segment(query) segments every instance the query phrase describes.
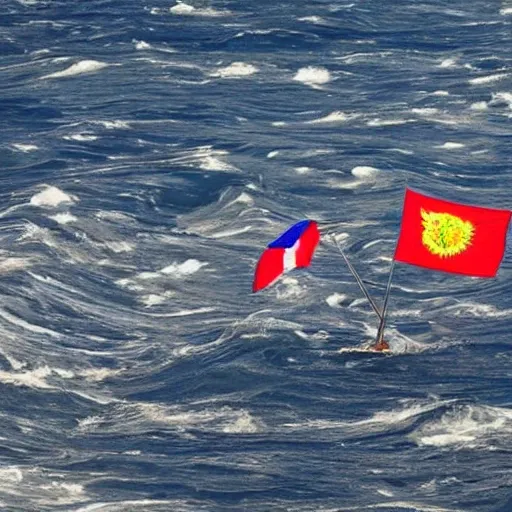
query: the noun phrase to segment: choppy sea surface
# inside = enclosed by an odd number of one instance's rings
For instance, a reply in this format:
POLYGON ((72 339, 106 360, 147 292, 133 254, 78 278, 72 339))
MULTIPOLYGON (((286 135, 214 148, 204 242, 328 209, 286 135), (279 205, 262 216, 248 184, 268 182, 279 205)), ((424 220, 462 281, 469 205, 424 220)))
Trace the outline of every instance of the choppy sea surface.
POLYGON ((8 511, 141 512, 259 511, 512 512, 512 241, 496 279, 480 279, 433 272, 402 264, 395 266, 387 332, 392 354, 373 356, 352 350, 376 335, 377 321, 330 238, 322 240, 310 269, 293 271, 263 293, 250 294, 254 267, 265 245, 293 222, 310 217, 328 226, 381 304, 400 223, 405 186, 449 200, 500 208, 512 208, 512 5, 511 1, 370 0, 191 0, 183 4, 160 0, 2 0, 0 7, 0 390, 0 508, 8 511))

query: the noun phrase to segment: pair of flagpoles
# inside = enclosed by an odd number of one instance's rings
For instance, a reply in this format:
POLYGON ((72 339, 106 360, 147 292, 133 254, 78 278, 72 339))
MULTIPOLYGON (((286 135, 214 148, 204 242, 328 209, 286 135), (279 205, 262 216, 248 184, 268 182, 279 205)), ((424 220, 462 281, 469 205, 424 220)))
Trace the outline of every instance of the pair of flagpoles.
POLYGON ((335 244, 342 256, 360 288, 363 293, 369 302, 372 308, 379 318, 379 323, 376 340, 374 347, 375 349, 380 350, 387 345, 383 340, 386 319, 387 307, 391 289, 391 285, 395 263, 395 259, 393 257, 392 261, 382 309, 380 310, 368 291, 364 283, 341 247, 333 234, 332 238, 335 244))

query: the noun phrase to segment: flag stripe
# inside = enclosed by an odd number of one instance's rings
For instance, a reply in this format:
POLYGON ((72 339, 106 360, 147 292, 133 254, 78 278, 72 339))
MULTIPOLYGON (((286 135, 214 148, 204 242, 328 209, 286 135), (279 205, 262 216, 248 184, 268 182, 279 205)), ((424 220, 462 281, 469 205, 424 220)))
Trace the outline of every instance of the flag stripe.
POLYGON ((291 248, 308 228, 312 221, 308 220, 304 220, 297 223, 292 226, 275 240, 268 245, 268 248, 291 248))

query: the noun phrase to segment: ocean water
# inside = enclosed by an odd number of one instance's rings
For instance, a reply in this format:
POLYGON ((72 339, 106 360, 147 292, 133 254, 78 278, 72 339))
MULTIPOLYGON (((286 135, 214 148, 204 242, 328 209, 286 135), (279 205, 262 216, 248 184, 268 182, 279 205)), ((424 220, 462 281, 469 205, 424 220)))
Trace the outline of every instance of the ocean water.
POLYGON ((488 280, 437 273, 401 264, 395 267, 387 332, 392 354, 374 356, 353 350, 376 335, 377 321, 331 240, 323 238, 310 268, 291 272, 263 293, 251 294, 254 266, 265 245, 294 221, 309 217, 327 225, 381 304, 400 223, 405 186, 453 201, 512 209, 512 5, 511 1, 369 0, 187 0, 187 4, 158 0, 2 0, 0 7, 0 125, 1 129, 0 248, 0 509, 12 511, 125 512, 275 511, 280 512, 512 512, 512 238, 497 278, 488 280))

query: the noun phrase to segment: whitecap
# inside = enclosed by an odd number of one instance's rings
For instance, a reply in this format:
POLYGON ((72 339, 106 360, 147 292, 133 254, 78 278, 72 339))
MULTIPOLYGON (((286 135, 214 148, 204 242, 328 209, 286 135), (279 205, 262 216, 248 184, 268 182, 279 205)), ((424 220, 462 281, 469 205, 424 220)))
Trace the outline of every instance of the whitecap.
POLYGON ((181 278, 192 275, 208 264, 208 263, 199 261, 195 259, 190 259, 180 264, 176 262, 160 270, 160 272, 167 275, 171 275, 176 278, 181 278))
POLYGON ((310 86, 319 85, 327 83, 331 80, 331 76, 328 70, 322 67, 318 67, 308 66, 309 67, 300 68, 297 72, 293 79, 293 80, 298 81, 310 86))
POLYGON ((52 374, 52 370, 47 365, 36 369, 19 372, 11 372, 0 370, 0 382, 13 385, 39 389, 51 389, 55 387, 46 382, 46 378, 52 374))
POLYGON ((412 111, 410 112, 420 115, 430 116, 439 113, 439 109, 435 108, 414 108, 410 110, 412 111))
POLYGON ((311 22, 309 23, 318 24, 325 24, 325 20, 321 17, 316 15, 311 15, 313 16, 307 16, 299 18, 298 17, 298 21, 311 22))
POLYGON ((174 292, 168 291, 162 294, 148 294, 141 297, 140 301, 148 308, 165 302, 166 300, 174 295, 174 292))
POLYGON ((124 241, 108 241, 103 244, 108 248, 108 249, 115 253, 121 253, 130 252, 134 250, 135 246, 133 243, 131 243, 124 241))
POLYGON ((58 78, 70 77, 83 74, 95 72, 100 70, 110 65, 104 62, 92 60, 84 60, 70 66, 70 67, 64 70, 40 77, 41 79, 58 78))
POLYGON ((79 219, 73 215, 69 213, 60 213, 53 216, 48 217, 58 223, 63 225, 68 224, 72 222, 75 222, 79 219))
POLYGON ((490 104, 494 106, 497 105, 505 104, 509 107, 508 108, 512 109, 512 93, 506 92, 498 92, 492 94, 492 98, 490 104))
POLYGON ((19 270, 27 268, 32 264, 32 260, 28 258, 14 257, 3 257, 0 261, 0 273, 7 273, 12 271, 19 270))
POLYGON ((78 134, 67 135, 63 136, 63 139, 67 140, 71 140, 83 142, 93 141, 98 139, 99 138, 95 135, 84 133, 76 133, 78 134))
POLYGON ((376 176, 380 171, 379 169, 369 166, 357 166, 352 169, 351 174, 357 178, 366 181, 371 180, 375 180, 376 176))
POLYGON ((479 101, 481 102, 475 102, 470 105, 470 109, 476 111, 484 111, 488 109, 488 105, 487 102, 483 101, 479 101))
POLYGON ((346 114, 341 111, 335 111, 323 117, 305 122, 305 124, 319 124, 340 123, 345 122, 358 117, 357 114, 346 114))
POLYGON ((340 308, 344 300, 346 300, 347 296, 343 294, 335 293, 330 295, 325 299, 327 304, 332 308, 340 308))
POLYGON ((215 17, 219 17, 228 16, 232 14, 230 10, 222 10, 222 11, 210 8, 195 8, 195 7, 178 0, 178 3, 170 8, 169 10, 173 15, 192 16, 215 17))
POLYGON ((508 442, 512 437, 512 409, 479 405, 465 405, 451 408, 439 419, 433 420, 426 423, 408 436, 420 446, 436 446, 441 447, 452 446, 469 448, 484 447, 489 447, 498 441, 508 442))
POLYGON ((140 41, 133 41, 137 44, 135 44, 135 48, 138 50, 147 50, 152 48, 152 46, 148 43, 142 40, 140 41))
POLYGON ((96 121, 96 124, 99 124, 103 126, 107 129, 125 129, 130 128, 130 126, 129 122, 121 120, 107 121, 101 120, 103 121, 96 121))
POLYGON ((447 142, 441 145, 435 146, 433 147, 437 148, 450 150, 455 149, 460 149, 466 146, 464 145, 466 144, 455 142, 447 142))
POLYGON ((406 123, 414 121, 415 120, 410 120, 401 118, 391 119, 383 119, 378 118, 370 120, 366 123, 366 125, 372 127, 377 127, 394 126, 406 124, 406 123))
POLYGON ((36 194, 31 198, 30 203, 35 206, 44 207, 55 207, 61 204, 66 203, 73 203, 78 200, 76 196, 72 196, 65 193, 57 187, 52 186, 48 186, 45 190, 36 194))
POLYGON ((496 306, 482 303, 476 303, 468 301, 469 302, 461 302, 454 305, 445 306, 446 311, 450 311, 454 316, 459 317, 470 316, 482 318, 507 318, 512 317, 512 309, 498 309, 496 306))
POLYGON ((504 7, 499 11, 501 15, 512 15, 512 7, 504 7))
POLYGON ((20 151, 25 152, 29 152, 38 150, 40 148, 36 145, 32 144, 12 143, 12 147, 20 151))
POLYGON ((450 68, 455 67, 457 60, 456 58, 446 58, 448 59, 444 59, 438 66, 438 67, 443 68, 450 68))
POLYGON ((473 85, 479 85, 491 83, 501 80, 505 78, 510 75, 504 73, 501 73, 497 74, 474 78, 469 80, 469 83, 473 85))
POLYGON ((215 77, 228 78, 237 78, 249 76, 254 74, 259 71, 257 67, 253 65, 242 62, 235 62, 225 67, 219 68, 215 71, 209 75, 215 77))
POLYGON ((0 469, 0 482, 5 483, 17 484, 23 481, 23 474, 21 470, 16 466, 8 466, 0 469))

